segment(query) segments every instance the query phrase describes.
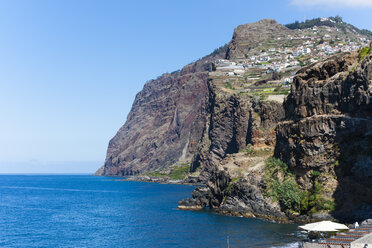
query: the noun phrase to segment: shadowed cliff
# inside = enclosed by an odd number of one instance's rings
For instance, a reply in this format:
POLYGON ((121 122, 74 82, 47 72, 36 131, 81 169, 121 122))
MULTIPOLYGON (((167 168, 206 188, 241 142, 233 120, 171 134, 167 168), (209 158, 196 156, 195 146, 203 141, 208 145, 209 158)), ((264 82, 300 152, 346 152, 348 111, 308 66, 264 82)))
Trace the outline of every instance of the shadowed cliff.
POLYGON ((372 67, 371 54, 362 59, 359 52, 336 56, 324 62, 302 69, 296 77, 291 92, 284 105, 286 112, 287 121, 280 124, 277 130, 277 141, 275 155, 288 164, 297 177, 298 182, 303 190, 314 191, 315 184, 321 188, 324 199, 334 202, 334 207, 330 213, 337 218, 348 221, 365 219, 372 216, 372 109, 371 78, 372 67), (314 181, 314 171, 318 175, 314 181))
MULTIPOLYGON (((261 69, 264 80, 256 81, 257 68, 245 73, 219 71, 216 66, 217 58, 228 58, 232 67, 244 68, 242 64, 252 55, 274 45, 281 46, 293 45, 293 37, 303 37, 303 31, 289 29, 272 20, 267 19, 255 23, 242 25, 235 29, 232 42, 204 58, 184 67, 181 71, 164 75, 147 83, 137 96, 126 122, 109 144, 105 165, 98 171, 98 175, 122 176, 143 174, 167 177, 178 168, 189 170, 179 178, 184 182, 203 183, 207 187, 195 189, 191 198, 180 202, 180 209, 201 209, 207 206, 226 214, 250 217, 258 217, 282 221, 292 220, 305 222, 309 220, 338 218, 350 221, 371 217, 372 136, 371 63, 371 48, 366 48, 359 51, 339 54, 302 68, 296 67, 292 70, 298 71, 294 77, 289 96, 288 89, 274 83, 281 75, 261 69), (288 95, 283 104, 267 96, 288 95)), ((332 29, 332 35, 341 35, 337 29, 332 29)), ((293 73, 290 68, 286 75, 293 73)))

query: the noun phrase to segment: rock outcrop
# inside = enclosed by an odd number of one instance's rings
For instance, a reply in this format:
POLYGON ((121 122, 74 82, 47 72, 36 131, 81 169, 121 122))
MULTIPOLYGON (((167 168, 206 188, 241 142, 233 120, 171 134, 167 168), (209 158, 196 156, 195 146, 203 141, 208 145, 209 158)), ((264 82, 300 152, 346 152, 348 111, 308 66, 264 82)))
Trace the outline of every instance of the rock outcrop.
MULTIPOLYGON (((362 56, 356 52, 337 55, 329 59, 301 69, 295 76, 290 93, 283 104, 265 100, 264 93, 254 95, 248 85, 248 75, 229 75, 225 77, 211 71, 217 68, 212 63, 218 58, 235 59, 240 62, 264 47, 281 42, 295 32, 268 18, 257 23, 242 25, 235 29, 232 41, 212 54, 173 73, 164 75, 148 82, 137 96, 126 122, 110 142, 104 166, 97 171, 97 175, 124 176, 141 174, 144 179, 153 182, 153 175, 142 175, 146 172, 165 170, 178 163, 190 165, 190 172, 194 174, 186 182, 204 183, 205 187, 197 188, 190 198, 180 202, 180 209, 201 209, 208 206, 223 213, 251 217, 258 217, 282 221, 292 220, 307 221, 311 218, 336 218, 353 221, 372 217, 372 55, 362 56), (273 155, 286 163, 296 186, 304 195, 299 209, 285 209, 278 199, 271 198, 267 193, 268 184, 265 178, 265 161, 273 155), (322 206, 314 207, 314 200, 322 206), (238 85, 240 92, 234 86, 238 85)), ((265 84, 264 80, 253 87, 258 88, 265 84)))
MULTIPOLYGON (((151 171, 166 169, 178 162, 190 162, 196 153, 201 141, 205 135, 205 127, 209 121, 208 113, 212 95, 208 86, 209 77, 208 73, 213 70, 213 62, 218 58, 227 58, 231 59, 241 57, 243 53, 257 45, 257 42, 261 42, 276 34, 284 37, 287 32, 294 32, 272 20, 267 19, 258 22, 240 26, 235 30, 232 41, 227 45, 215 50, 212 54, 186 66, 180 71, 163 75, 157 79, 149 81, 137 96, 125 123, 109 143, 105 163, 102 169, 98 170, 96 175, 105 175, 116 176, 135 175, 151 171), (244 45, 244 40, 249 40, 250 46, 244 45)), ((248 138, 246 136, 252 135, 247 128, 250 111, 252 103, 246 103, 242 100, 232 97, 230 109, 234 109, 236 103, 240 109, 236 109, 234 130, 226 130, 226 135, 235 135, 230 143, 216 142, 214 149, 219 149, 220 155, 236 152, 246 146, 248 138)), ((221 133, 217 130, 225 128, 223 125, 211 127, 212 131, 212 136, 221 133)), ((261 133, 257 132, 257 142, 261 142, 266 137, 259 137, 261 133)), ((270 122, 271 114, 264 117, 270 122)), ((271 132, 271 139, 275 133, 271 132)), ((192 171, 195 166, 193 162, 192 171)), ((227 116, 223 118, 231 118, 227 116)))
POLYGON ((293 33, 293 31, 278 23, 274 20, 270 19, 265 19, 259 21, 255 23, 246 24, 238 26, 234 31, 232 40, 229 44, 227 54, 227 58, 230 59, 234 58, 237 59, 245 58, 250 55, 257 51, 258 44, 266 42, 272 38, 285 37, 289 34, 293 33))
POLYGON ((299 71, 292 86, 291 93, 284 104, 286 113, 286 121, 280 124, 277 129, 277 139, 275 155, 290 166, 291 170, 296 174, 299 185, 305 190, 310 190, 314 185, 312 178, 314 171, 320 174, 318 182, 323 189, 324 198, 334 200, 336 208, 331 214, 340 219, 351 221, 357 219, 361 220, 372 216, 372 84, 371 79, 372 59, 371 54, 361 61, 357 53, 350 53, 345 55, 339 55, 325 61, 303 69, 299 71))
POLYGON ((210 94, 208 108, 208 120, 204 129, 204 136, 193 159, 191 168, 193 171, 201 169, 200 178, 206 184, 206 188, 197 188, 193 193, 193 198, 180 201, 179 208, 193 210, 203 208, 207 206, 225 214, 249 217, 259 217, 283 221, 286 215, 280 210, 279 204, 264 196, 264 161, 270 155, 275 143, 275 128, 278 122, 284 118, 284 107, 279 103, 259 100, 251 96, 227 93, 222 89, 215 86, 212 78, 209 82, 210 94))
POLYGON ((166 167, 175 163, 181 159, 186 160, 195 152, 195 145, 199 140, 201 135, 199 126, 203 126, 204 122, 207 90, 207 82, 208 74, 205 72, 199 72, 182 75, 177 75, 166 74, 156 80, 152 80, 145 85, 143 90, 137 95, 131 111, 124 126, 120 129, 115 137, 110 141, 103 174, 121 176, 138 174, 142 172, 166 167))
POLYGON ((207 179, 206 188, 195 190, 204 194, 193 194, 193 198, 181 201, 180 206, 184 209, 192 209, 193 205, 200 207, 209 206, 223 213, 251 217, 260 217, 273 220, 285 221, 292 220, 301 222, 310 220, 336 218, 345 221, 360 220, 371 217, 372 213, 372 97, 372 86, 370 73, 372 62, 372 54, 360 62, 358 53, 350 53, 333 57, 325 61, 300 70, 296 76, 290 94, 284 104, 285 115, 277 106, 263 102, 255 103, 251 98, 244 101, 245 105, 224 95, 214 94, 214 105, 210 107, 209 135, 206 144, 193 159, 195 165, 204 164, 202 175, 207 179), (260 147, 255 141, 257 136, 256 132, 263 128, 269 128, 264 131, 264 143, 275 145, 275 156, 287 163, 297 182, 307 201, 318 200, 317 204, 334 203, 335 208, 320 206, 310 208, 305 203, 301 203, 301 214, 283 210, 281 206, 269 197, 265 197, 266 183, 264 179, 265 171, 264 161, 269 155, 262 154, 258 157, 254 155, 241 153, 242 144, 250 144, 260 147), (270 129, 278 124, 276 131, 276 139, 270 139, 270 129), (257 111, 258 105, 260 122, 255 121, 257 111), (244 112, 239 114, 241 119, 236 119, 237 110, 244 112), (247 138, 245 143, 238 138, 243 136, 247 138), (233 112, 230 106, 235 106, 233 112), (314 187, 317 191, 315 196, 314 187))
POLYGON ((263 188, 264 182, 263 178, 264 170, 263 162, 253 157, 249 162, 245 156, 245 165, 232 165, 233 162, 226 166, 219 166, 210 172, 210 177, 206 187, 199 187, 192 193, 192 198, 180 201, 179 208, 183 210, 195 210, 204 208, 207 206, 216 210, 220 213, 229 215, 249 217, 256 217, 279 221, 286 221, 286 215, 281 210, 279 204, 264 196, 263 188), (247 170, 247 173, 236 173, 240 170, 247 170))
POLYGON ((133 175, 166 168, 180 161, 189 161, 195 152, 206 120, 206 107, 208 100, 208 71, 212 69, 212 61, 224 55, 224 49, 222 48, 215 53, 185 67, 181 71, 163 75, 155 80, 150 80, 136 97, 126 122, 110 141, 104 166, 95 174, 100 175, 120 176, 133 175))

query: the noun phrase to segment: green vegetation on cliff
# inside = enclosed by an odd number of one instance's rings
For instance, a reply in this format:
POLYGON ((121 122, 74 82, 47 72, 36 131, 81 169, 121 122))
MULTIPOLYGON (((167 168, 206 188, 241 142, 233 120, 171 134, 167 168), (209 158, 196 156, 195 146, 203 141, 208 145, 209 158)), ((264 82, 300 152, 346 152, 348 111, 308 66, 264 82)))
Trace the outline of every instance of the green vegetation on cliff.
POLYGON ((322 18, 316 18, 302 22, 297 21, 294 23, 289 24, 285 25, 287 28, 292 29, 305 29, 317 27, 322 26, 334 27, 338 28, 346 33, 346 29, 349 29, 361 35, 372 36, 372 32, 368 30, 364 29, 359 29, 356 27, 350 24, 343 22, 342 18, 339 16, 334 16, 336 17, 322 18))
POLYGON ((323 211, 331 211, 335 210, 335 204, 333 200, 328 200, 324 198, 323 193, 323 186, 317 181, 315 181, 312 189, 309 191, 304 192, 301 201, 301 213, 304 213, 309 215, 323 211))
POLYGON ((252 144, 248 144, 245 149, 241 150, 240 152, 244 153, 246 157, 261 157, 269 155, 273 151, 265 149, 261 150, 255 150, 252 144))
POLYGON ((302 195, 302 192, 299 187, 295 180, 294 174, 290 172, 287 165, 280 160, 273 157, 271 157, 266 161, 265 168, 265 180, 267 187, 266 186, 265 196, 270 197, 275 201, 279 201, 282 207, 286 210, 300 211, 300 207, 302 195))
POLYGON ((232 90, 236 90, 235 89, 230 82, 226 82, 225 84, 225 88, 232 90))
POLYGON ((150 176, 159 177, 167 177, 173 180, 181 180, 185 178, 188 174, 190 169, 190 165, 186 163, 179 166, 175 166, 168 172, 158 171, 150 172, 149 174, 150 176))
POLYGON ((362 48, 359 52, 359 61, 362 61, 366 56, 371 54, 372 52, 372 48, 370 47, 366 47, 362 48))
POLYGON ((234 184, 242 178, 240 177, 239 177, 232 179, 232 180, 228 185, 225 191, 225 194, 223 199, 223 203, 224 205, 226 201, 228 196, 230 195, 233 185, 234 184))
POLYGON ((186 165, 181 166, 173 168, 172 167, 170 174, 168 176, 172 179, 177 180, 181 180, 185 178, 188 174, 189 173, 190 165, 188 164, 186 165))
POLYGON ((323 186, 319 181, 319 179, 322 174, 317 171, 313 171, 311 174, 313 182, 313 186, 311 190, 307 191, 302 191, 296 181, 295 176, 289 169, 287 164, 278 159, 271 157, 266 161, 265 168, 265 181, 266 185, 265 196, 270 197, 275 201, 279 202, 283 210, 295 211, 300 213, 309 215, 323 211, 333 211, 335 208, 335 204, 333 200, 324 198, 323 186))

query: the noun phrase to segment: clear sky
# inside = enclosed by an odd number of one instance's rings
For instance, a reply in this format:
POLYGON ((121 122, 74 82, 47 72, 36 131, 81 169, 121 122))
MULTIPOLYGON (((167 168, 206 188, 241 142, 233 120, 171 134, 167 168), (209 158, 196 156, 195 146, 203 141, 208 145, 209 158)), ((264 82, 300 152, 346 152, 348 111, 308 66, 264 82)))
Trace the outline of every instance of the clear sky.
POLYGON ((283 24, 306 19, 339 15, 346 21, 360 28, 372 29, 372 0, 262 0, 258 1, 242 0, 139 0, 133 1, 97 0, 0 0, 0 173, 61 173, 94 172, 104 161, 108 142, 124 122, 137 92, 141 90, 145 82, 164 73, 173 71, 209 53, 229 41, 236 26, 266 18, 272 18, 283 24))

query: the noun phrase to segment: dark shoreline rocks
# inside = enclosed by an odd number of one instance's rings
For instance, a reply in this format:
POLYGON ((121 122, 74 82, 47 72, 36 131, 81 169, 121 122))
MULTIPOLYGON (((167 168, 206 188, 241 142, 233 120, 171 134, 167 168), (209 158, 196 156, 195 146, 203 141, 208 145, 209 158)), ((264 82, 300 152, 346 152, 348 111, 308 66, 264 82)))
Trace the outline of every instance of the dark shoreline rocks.
POLYGON ((120 179, 123 181, 127 181, 146 182, 158 183, 167 184, 191 184, 189 183, 188 183, 184 180, 173 180, 168 178, 149 176, 127 176, 120 179))
MULTIPOLYGON (((236 166, 223 166, 230 163, 226 152, 227 148, 220 149, 225 144, 231 144, 231 137, 237 140, 237 136, 213 136, 217 128, 213 128, 208 137, 207 148, 199 149, 203 152, 196 156, 198 164, 202 164, 204 169, 201 174, 207 179, 206 183, 207 187, 201 191, 197 189, 191 198, 180 202, 181 208, 191 208, 209 207, 221 213, 230 215, 261 218, 283 222, 296 222, 303 223, 328 219, 351 223, 372 217, 372 86, 370 73, 372 66, 372 55, 367 56, 363 61, 358 61, 358 53, 342 54, 301 70, 296 76, 290 94, 284 104, 286 119, 279 122, 276 128, 275 156, 288 164, 291 171, 296 176, 296 180, 301 189, 305 192, 313 189, 315 181, 312 175, 313 171, 318 172, 317 187, 322 187, 321 197, 325 200, 335 202, 335 210, 325 210, 305 215, 287 211, 283 212, 280 206, 264 195, 265 184, 263 168, 246 169, 250 172, 238 178, 231 174, 236 166)), ((216 118, 219 112, 213 111, 210 119, 215 122, 220 120, 227 129, 234 126, 234 122, 220 117, 216 118)), ((233 110, 228 109, 221 111, 226 115, 233 110)), ((219 100, 218 105, 220 110, 224 103, 219 100)), ((210 123, 209 127, 213 127, 218 125, 210 123)), ((240 165, 236 161, 231 164, 240 165)))
POLYGON ((372 54, 361 59, 357 52, 340 54, 301 69, 295 76, 290 93, 283 104, 264 100, 247 92, 236 92, 220 85, 217 77, 213 78, 213 62, 216 58, 241 59, 255 47, 256 43, 265 40, 275 32, 287 33, 292 31, 272 20, 267 19, 256 23, 239 26, 234 33, 233 40, 221 50, 185 67, 180 71, 164 75, 148 82, 137 96, 126 122, 110 142, 104 166, 97 171, 96 175, 113 176, 131 176, 127 180, 164 183, 202 184, 206 187, 195 189, 190 199, 180 201, 179 209, 199 210, 208 207, 222 214, 259 218, 284 222, 305 222, 333 218, 351 222, 372 217, 372 63, 372 54), (286 209, 265 194, 265 160, 273 155, 286 163, 301 191, 332 205, 327 208, 305 208, 297 212, 286 209), (190 172, 194 176, 180 181, 143 175, 148 172, 165 171, 180 162, 190 165, 190 172), (315 187, 322 189, 315 195, 315 187))

